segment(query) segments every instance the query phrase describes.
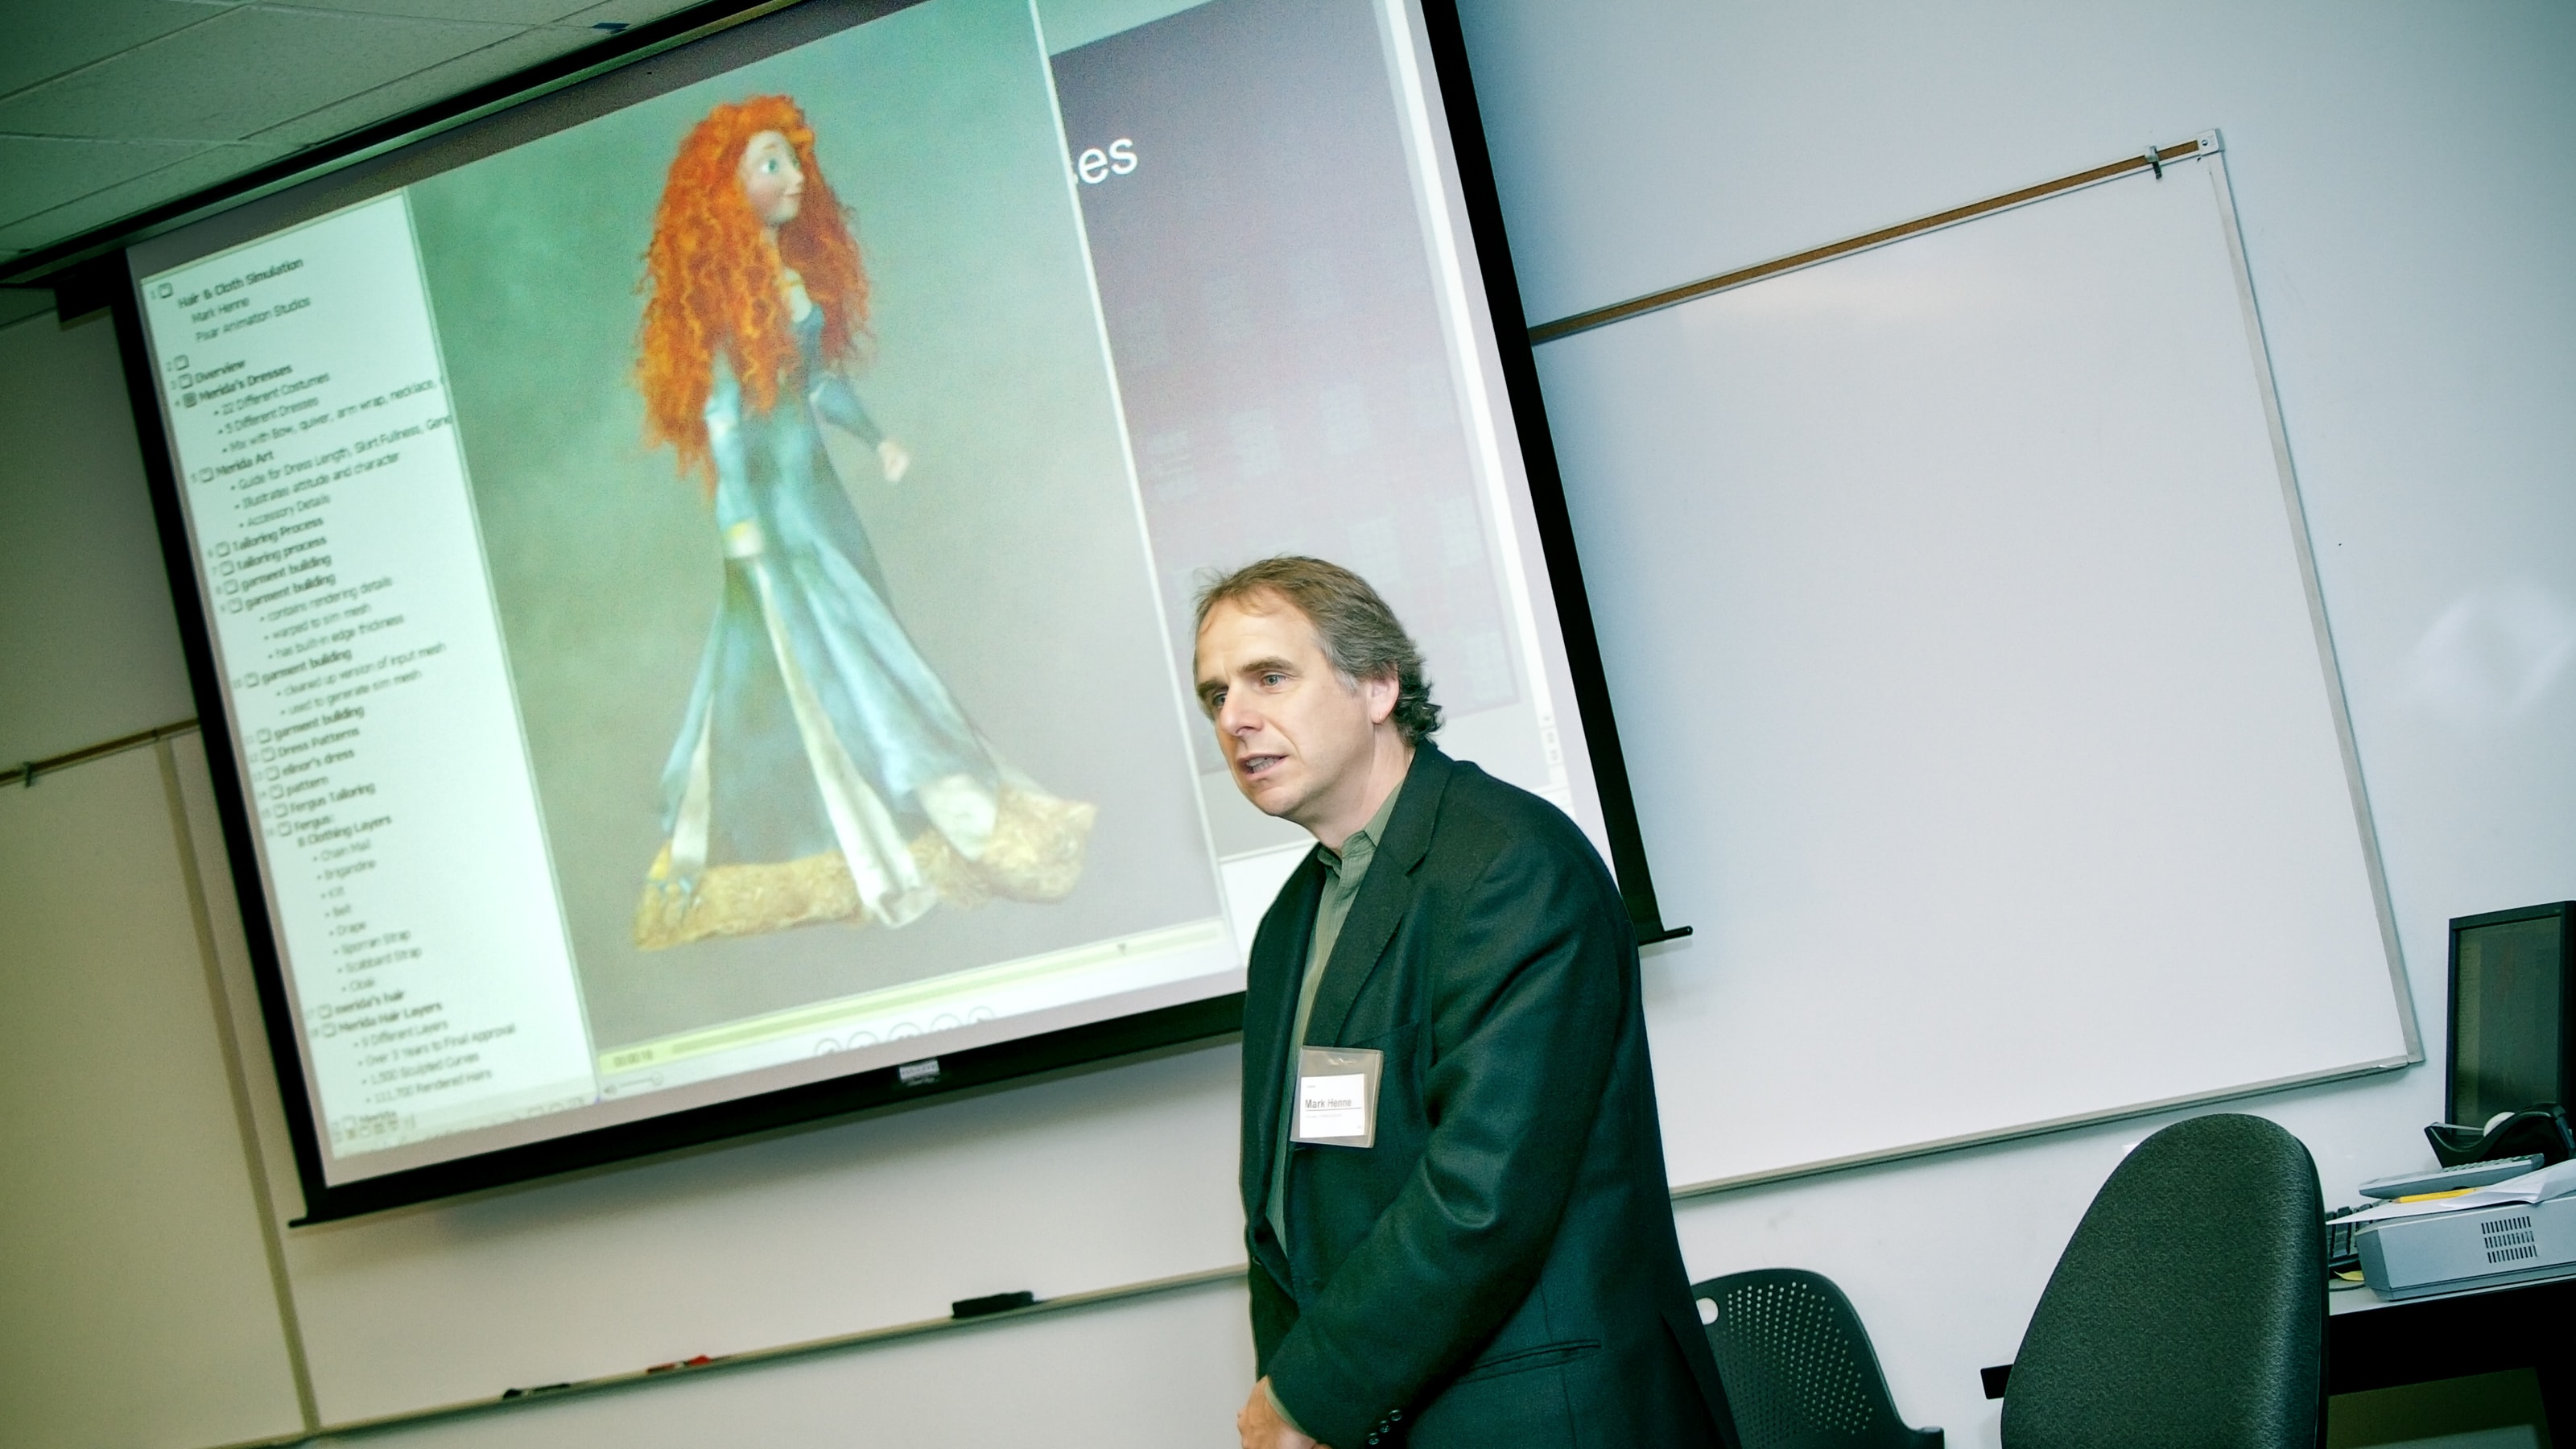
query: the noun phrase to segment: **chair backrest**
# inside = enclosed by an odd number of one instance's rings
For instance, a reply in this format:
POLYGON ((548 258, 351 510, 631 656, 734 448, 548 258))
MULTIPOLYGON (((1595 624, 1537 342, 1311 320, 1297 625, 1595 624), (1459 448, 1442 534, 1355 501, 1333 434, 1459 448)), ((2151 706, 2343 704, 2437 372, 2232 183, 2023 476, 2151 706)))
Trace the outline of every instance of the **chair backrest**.
POLYGON ((2325 1298, 2321 1200, 2313 1161, 2297 1138, 2261 1117, 2221 1114, 2185 1120, 2155 1133, 2130 1152, 2093 1199, 2040 1299, 2009 1376, 2000 1429, 2004 1449, 2310 1449, 2322 1442, 2325 1298))
POLYGON ((1866 1332, 1845 1295, 1824 1275, 1797 1269, 1765 1269, 1708 1280, 1693 1288, 1744 1449, 1940 1449, 1941 1429, 1913 1430, 1898 1415, 1866 1332))

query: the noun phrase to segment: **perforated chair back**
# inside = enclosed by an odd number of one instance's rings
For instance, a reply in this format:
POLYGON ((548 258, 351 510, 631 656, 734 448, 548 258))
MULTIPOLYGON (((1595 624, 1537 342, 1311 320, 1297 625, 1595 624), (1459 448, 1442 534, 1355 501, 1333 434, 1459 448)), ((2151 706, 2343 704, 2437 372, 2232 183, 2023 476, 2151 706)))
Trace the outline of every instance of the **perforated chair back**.
POLYGON ((2325 1298, 2321 1200, 2313 1162, 2300 1141, 2273 1123, 2247 1115, 2221 1114, 2185 1120, 2155 1133, 2133 1150, 2100 1189, 2063 1253, 2035 1311, 2008 1378, 2001 1423, 2003 1449, 2316 1449, 2323 1427, 2325 1298))
POLYGON ((1743 1449, 1941 1449, 1943 1430, 1910 1428, 1899 1418, 1866 1332, 1846 1296, 1824 1275, 1797 1269, 1765 1269, 1708 1280, 1693 1288, 1743 1449))

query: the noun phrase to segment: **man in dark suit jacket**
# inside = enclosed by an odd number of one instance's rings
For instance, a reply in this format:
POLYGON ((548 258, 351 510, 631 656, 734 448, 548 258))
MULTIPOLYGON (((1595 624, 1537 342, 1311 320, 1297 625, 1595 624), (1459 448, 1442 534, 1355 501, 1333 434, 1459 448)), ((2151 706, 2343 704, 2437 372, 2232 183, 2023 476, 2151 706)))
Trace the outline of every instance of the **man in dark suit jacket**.
POLYGON ((1200 596, 1195 679, 1238 786, 1257 808, 1307 827, 1320 844, 1285 885, 1255 936, 1246 1001, 1242 1178, 1259 1380, 1237 1423, 1247 1449, 1573 1445, 1647 1448, 1731 1444, 1734 1436, 1675 1242, 1641 1012, 1634 936, 1615 885, 1586 838, 1556 806, 1443 755, 1428 739, 1438 722, 1412 641, 1364 580, 1319 560, 1278 557, 1214 582, 1200 596), (1373 1107, 1350 1093, 1374 1070, 1373 1107))

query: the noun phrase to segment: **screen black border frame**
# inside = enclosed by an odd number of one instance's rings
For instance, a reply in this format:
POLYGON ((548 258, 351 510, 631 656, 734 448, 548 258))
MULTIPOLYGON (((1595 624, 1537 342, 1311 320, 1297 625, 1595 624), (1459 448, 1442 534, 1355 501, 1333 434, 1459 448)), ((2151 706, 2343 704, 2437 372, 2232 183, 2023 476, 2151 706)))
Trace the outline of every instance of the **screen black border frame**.
MULTIPOLYGON (((77 238, 54 250, 87 263, 53 281, 66 319, 86 300, 111 310, 241 919, 305 1206, 289 1225, 322 1223, 629 1162, 784 1129, 813 1127, 1068 1070, 1095 1068, 1241 1032, 1242 992, 937 1055, 937 1072, 908 1083, 892 1065, 334 1185, 328 1180, 234 748, 235 731, 217 669, 142 317, 141 282, 126 253, 145 228, 171 231, 263 196, 324 180, 332 163, 431 146, 451 126, 594 83, 631 65, 734 29, 835 7, 825 0, 787 6, 729 3, 702 5, 629 33, 604 62, 597 46, 360 132, 317 159, 312 153, 170 204, 102 239, 77 238)), ((1515 432, 1617 880, 1641 944, 1689 934, 1660 917, 1548 423, 1455 0, 1417 0, 1515 432)))

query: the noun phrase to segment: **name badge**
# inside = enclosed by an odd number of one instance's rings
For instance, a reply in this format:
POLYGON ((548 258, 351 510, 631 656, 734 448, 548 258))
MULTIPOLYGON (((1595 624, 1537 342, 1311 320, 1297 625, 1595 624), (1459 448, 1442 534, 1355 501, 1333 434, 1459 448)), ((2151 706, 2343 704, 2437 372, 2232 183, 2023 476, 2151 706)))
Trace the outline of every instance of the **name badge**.
POLYGON ((1301 1048, 1293 1141, 1300 1144, 1368 1148, 1373 1146, 1378 1091, 1383 1055, 1380 1050, 1309 1046, 1301 1048))

